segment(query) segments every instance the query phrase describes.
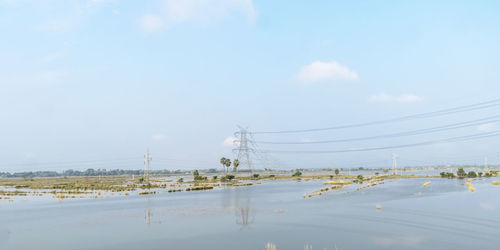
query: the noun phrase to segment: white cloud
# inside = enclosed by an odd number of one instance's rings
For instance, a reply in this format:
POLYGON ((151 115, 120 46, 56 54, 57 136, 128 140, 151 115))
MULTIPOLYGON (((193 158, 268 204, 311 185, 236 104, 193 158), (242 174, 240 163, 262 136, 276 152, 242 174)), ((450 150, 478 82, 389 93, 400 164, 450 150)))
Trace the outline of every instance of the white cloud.
POLYGON ((152 140, 157 141, 163 141, 167 139, 167 136, 163 134, 156 134, 152 136, 152 140))
POLYGON ((242 13, 246 15, 249 21, 253 22, 256 17, 256 12, 252 0, 174 0, 164 0, 164 4, 168 20, 175 23, 190 21, 195 21, 204 23, 216 21, 229 16, 233 13, 242 13))
POLYGON ((162 17, 157 15, 150 14, 146 14, 139 19, 139 22, 143 31, 149 33, 161 31, 165 26, 165 24, 162 17))
POLYGON ((227 137, 223 142, 223 145, 226 146, 235 146, 239 145, 238 139, 232 136, 227 137))
POLYGON ((412 103, 419 102, 423 100, 423 98, 413 94, 403 94, 398 96, 394 96, 383 93, 379 93, 381 94, 374 95, 369 98, 370 103, 371 102, 375 102, 396 103, 412 103))
POLYGON ((349 68, 334 61, 326 62, 319 61, 315 61, 310 64, 302 67, 296 77, 299 82, 308 84, 309 83, 328 81, 339 80, 353 81, 359 78, 356 72, 349 69, 349 68))
POLYGON ((478 126, 477 125, 477 130, 480 131, 490 131, 494 129, 495 127, 495 123, 484 123, 486 124, 482 124, 478 126))

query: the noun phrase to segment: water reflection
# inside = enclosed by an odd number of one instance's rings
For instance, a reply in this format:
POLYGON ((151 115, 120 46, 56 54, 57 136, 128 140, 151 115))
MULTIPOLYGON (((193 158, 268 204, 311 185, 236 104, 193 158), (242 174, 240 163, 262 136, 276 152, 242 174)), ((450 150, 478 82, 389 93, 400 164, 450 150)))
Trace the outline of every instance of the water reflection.
POLYGON ((149 197, 147 197, 146 200, 145 218, 145 223, 148 225, 152 224, 151 223, 151 202, 149 197))
POLYGON ((255 211, 252 205, 251 198, 253 194, 251 188, 245 188, 240 187, 238 188, 227 188, 224 192, 222 198, 222 206, 227 209, 231 209, 234 210, 235 218, 235 223, 241 226, 241 230, 249 227, 253 223, 255 219, 255 211))

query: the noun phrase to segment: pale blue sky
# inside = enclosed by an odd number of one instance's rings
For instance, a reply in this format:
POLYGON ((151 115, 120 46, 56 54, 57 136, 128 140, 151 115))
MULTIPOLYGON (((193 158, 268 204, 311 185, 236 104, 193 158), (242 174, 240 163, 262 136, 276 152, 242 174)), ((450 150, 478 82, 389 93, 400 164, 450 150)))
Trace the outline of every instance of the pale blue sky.
MULTIPOLYGON (((253 130, 276 130, 324 127, 389 118, 476 103, 499 98, 500 38, 500 4, 496 1, 305 1, 195 0, 122 1, 116 0, 32 1, 0 0, 0 143, 1 171, 80 169, 93 168, 142 168, 142 154, 149 145, 154 161, 153 168, 184 169, 217 167, 220 156, 234 157, 223 141, 234 133, 238 124, 253 130), (94 159, 98 164, 77 164, 94 159), (65 161, 70 164, 48 164, 65 161)), ((273 168, 389 166, 392 152, 398 153, 402 165, 465 163, 481 163, 486 155, 491 163, 500 162, 500 144, 498 138, 477 141, 373 152, 318 155, 269 155, 273 168)), ((320 140, 382 134, 443 125, 500 114, 499 106, 488 109, 451 116, 388 125, 308 134, 255 137, 260 140, 320 140)), ((500 124, 487 124, 481 126, 419 136, 351 143, 308 146, 260 146, 264 149, 302 150, 361 148, 412 143, 500 129, 500 124)))

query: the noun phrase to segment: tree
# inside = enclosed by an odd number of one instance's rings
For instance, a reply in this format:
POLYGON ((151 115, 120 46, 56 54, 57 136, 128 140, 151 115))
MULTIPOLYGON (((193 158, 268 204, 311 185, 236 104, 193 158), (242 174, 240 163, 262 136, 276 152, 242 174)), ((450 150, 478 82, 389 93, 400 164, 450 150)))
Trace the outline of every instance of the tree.
POLYGON ((229 159, 225 159, 225 163, 224 164, 228 169, 229 172, 229 168, 231 165, 231 160, 229 159))
POLYGON ((458 168, 457 172, 457 176, 460 178, 464 178, 466 175, 466 173, 462 167, 461 167, 459 168, 458 168))
POLYGON ((227 159, 224 157, 223 156, 220 160, 220 164, 221 164, 224 170, 224 174, 226 171, 226 167, 225 169, 226 161, 227 159))
POLYGON ((198 170, 195 169, 193 172, 193 176, 195 177, 199 176, 199 174, 198 170))
POLYGON ((239 160, 238 159, 234 159, 233 162, 233 168, 234 166, 233 171, 236 172, 237 172, 237 169, 240 164, 239 160))
POLYGON ((340 172, 338 168, 335 169, 335 174, 338 175, 339 175, 340 172))

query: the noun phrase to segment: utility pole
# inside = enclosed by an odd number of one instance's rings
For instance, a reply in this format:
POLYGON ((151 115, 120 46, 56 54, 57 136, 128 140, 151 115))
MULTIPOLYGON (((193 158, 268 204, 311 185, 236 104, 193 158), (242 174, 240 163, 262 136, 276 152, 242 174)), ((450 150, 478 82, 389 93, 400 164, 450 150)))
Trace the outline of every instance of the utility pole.
POLYGON ((248 138, 250 134, 245 128, 239 126, 238 125, 239 131, 235 133, 235 137, 239 138, 235 141, 238 142, 237 148, 233 149, 233 151, 237 151, 238 152, 237 157, 241 164, 247 167, 250 171, 251 174, 253 169, 250 154, 254 152, 254 149, 249 147, 248 140, 248 138))
POLYGON ((393 174, 396 175, 397 173, 397 157, 396 153, 393 153, 392 157, 393 159, 393 174))
POLYGON ((152 161, 152 159, 149 152, 149 148, 147 148, 147 150, 145 154, 145 165, 144 174, 144 178, 147 183, 149 183, 149 177, 151 169, 150 165, 150 161, 152 161))

